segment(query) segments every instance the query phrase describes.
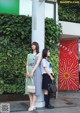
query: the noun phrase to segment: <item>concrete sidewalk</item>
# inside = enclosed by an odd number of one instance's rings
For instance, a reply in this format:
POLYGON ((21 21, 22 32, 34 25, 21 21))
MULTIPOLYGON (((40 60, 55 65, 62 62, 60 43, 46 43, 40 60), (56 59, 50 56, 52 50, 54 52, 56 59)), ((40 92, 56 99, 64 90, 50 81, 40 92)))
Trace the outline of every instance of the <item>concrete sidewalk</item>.
MULTIPOLYGON (((44 109, 46 108, 37 109, 31 112, 34 113, 45 113, 43 112, 48 113, 80 113, 80 93, 78 92, 59 92, 58 97, 59 98, 55 99, 51 98, 51 99, 52 106, 53 104, 55 108, 51 110, 52 109, 44 109)), ((10 113, 31 113, 29 112, 28 112, 29 102, 27 101, 16 101, 12 102, 8 102, 10 103, 10 113)))

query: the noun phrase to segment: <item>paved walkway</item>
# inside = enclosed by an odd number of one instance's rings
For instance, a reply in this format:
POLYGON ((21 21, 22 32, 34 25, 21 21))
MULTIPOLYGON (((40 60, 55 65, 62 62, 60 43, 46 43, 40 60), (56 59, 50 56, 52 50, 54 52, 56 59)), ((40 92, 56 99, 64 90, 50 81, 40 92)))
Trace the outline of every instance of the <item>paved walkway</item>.
MULTIPOLYGON (((80 113, 80 92, 59 92, 58 97, 59 98, 55 99, 51 98, 51 102, 53 106, 54 105, 55 108, 51 110, 43 108, 34 110, 32 113, 80 113)), ((13 101, 15 102, 10 102, 10 106, 11 112, 9 113, 31 113, 26 110, 28 110, 29 102, 27 101, 13 101)))

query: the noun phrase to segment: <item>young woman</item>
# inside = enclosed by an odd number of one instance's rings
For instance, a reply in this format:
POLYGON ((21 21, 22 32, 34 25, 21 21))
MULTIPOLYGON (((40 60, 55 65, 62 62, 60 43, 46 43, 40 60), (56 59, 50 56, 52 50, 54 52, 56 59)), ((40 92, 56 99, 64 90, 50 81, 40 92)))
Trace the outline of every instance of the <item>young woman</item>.
MULTIPOLYGON (((42 57, 41 53, 39 53, 39 46, 37 42, 33 42, 32 45, 32 53, 34 57, 33 62, 33 64, 29 64, 31 63, 29 61, 27 57, 26 70, 26 77, 28 77, 28 79, 32 77, 33 77, 35 88, 35 93, 29 93, 30 105, 29 109, 27 110, 29 111, 33 111, 36 107, 35 106, 36 100, 36 96, 42 95, 41 94, 42 89, 41 84, 42 79, 41 76, 41 68, 40 64, 42 57), (33 65, 33 67, 32 71, 29 73, 29 66, 32 65, 33 65)), ((27 82, 26 85, 27 87, 27 82)), ((27 92, 26 93, 27 95, 27 92)))
POLYGON ((52 66, 50 61, 49 61, 48 57, 50 57, 50 51, 48 49, 44 49, 42 55, 43 58, 41 63, 42 71, 43 80, 42 81, 42 88, 44 92, 44 95, 45 107, 49 109, 55 108, 54 107, 50 105, 50 93, 48 91, 48 84, 52 82, 52 80, 54 80, 53 74, 54 75, 52 70, 52 66))

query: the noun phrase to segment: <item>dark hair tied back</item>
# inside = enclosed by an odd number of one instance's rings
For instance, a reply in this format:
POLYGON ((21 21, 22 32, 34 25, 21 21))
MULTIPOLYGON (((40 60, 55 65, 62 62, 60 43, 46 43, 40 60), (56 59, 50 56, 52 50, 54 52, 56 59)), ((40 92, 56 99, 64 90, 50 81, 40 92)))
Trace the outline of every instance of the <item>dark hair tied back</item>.
POLYGON ((45 58, 47 57, 47 52, 50 50, 46 48, 44 50, 43 48, 42 57, 45 58))

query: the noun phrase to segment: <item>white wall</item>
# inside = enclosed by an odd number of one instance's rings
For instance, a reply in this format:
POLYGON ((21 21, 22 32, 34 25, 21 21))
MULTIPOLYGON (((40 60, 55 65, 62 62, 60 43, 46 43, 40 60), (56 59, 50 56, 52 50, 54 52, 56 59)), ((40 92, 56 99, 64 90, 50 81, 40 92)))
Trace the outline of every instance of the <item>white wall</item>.
POLYGON ((64 34, 75 35, 80 36, 80 24, 78 23, 67 22, 63 21, 59 21, 60 24, 61 22, 63 33, 64 34))
POLYGON ((54 8, 53 4, 51 4, 45 3, 45 17, 53 18, 54 16, 53 8, 54 8))
MULTIPOLYGON (((20 0, 20 9, 19 14, 21 15, 25 15, 28 16, 26 15, 32 16, 32 0, 20 0)), ((54 13, 53 8, 54 10, 54 5, 53 4, 45 3, 45 17, 53 18, 54 17, 54 13)))
POLYGON ((19 10, 20 8, 19 13, 20 15, 24 15, 28 16, 26 15, 32 16, 32 0, 20 0, 20 6, 19 10))

